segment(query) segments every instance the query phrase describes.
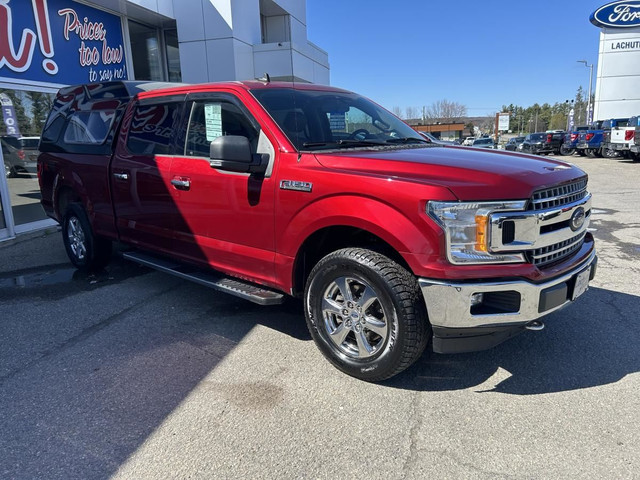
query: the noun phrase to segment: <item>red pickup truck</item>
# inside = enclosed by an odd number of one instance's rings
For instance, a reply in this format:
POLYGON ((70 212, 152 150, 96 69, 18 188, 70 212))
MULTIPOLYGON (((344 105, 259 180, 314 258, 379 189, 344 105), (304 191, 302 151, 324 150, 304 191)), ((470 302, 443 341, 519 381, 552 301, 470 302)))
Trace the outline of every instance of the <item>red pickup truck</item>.
POLYGON ((373 102, 354 93, 326 86, 255 81, 158 88, 156 83, 116 82, 63 88, 57 96, 41 138, 38 172, 44 210, 60 223, 68 255, 75 266, 88 269, 107 265, 113 240, 131 246, 124 258, 263 304, 281 303, 286 294, 302 298, 308 327, 321 352, 339 369, 362 380, 379 381, 393 376, 412 364, 429 344, 437 353, 463 352, 489 348, 521 332, 543 328, 540 317, 571 303, 585 291, 597 268, 594 241, 588 228, 592 204, 585 173, 572 165, 522 154, 429 144, 413 129, 373 102))

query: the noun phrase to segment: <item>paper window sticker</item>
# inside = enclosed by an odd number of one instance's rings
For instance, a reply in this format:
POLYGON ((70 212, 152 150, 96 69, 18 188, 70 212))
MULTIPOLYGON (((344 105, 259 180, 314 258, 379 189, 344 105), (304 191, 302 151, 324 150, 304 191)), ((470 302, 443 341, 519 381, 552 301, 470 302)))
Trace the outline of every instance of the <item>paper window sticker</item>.
POLYGON ((222 127, 221 108, 221 104, 217 104, 207 104, 204 106, 205 112, 205 119, 206 137, 207 141, 212 141, 216 138, 222 136, 222 127))

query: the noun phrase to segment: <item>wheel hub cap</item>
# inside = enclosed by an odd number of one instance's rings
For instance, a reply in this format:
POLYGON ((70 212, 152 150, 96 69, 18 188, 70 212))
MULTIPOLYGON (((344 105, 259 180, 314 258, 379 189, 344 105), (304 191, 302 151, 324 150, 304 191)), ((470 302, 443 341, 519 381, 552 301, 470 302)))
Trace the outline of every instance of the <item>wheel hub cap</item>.
POLYGON ((358 359, 370 357, 379 352, 385 343, 388 336, 388 327, 387 316, 375 291, 367 281, 350 277, 339 277, 329 284, 323 296, 323 312, 324 327, 335 347, 349 357, 358 359))

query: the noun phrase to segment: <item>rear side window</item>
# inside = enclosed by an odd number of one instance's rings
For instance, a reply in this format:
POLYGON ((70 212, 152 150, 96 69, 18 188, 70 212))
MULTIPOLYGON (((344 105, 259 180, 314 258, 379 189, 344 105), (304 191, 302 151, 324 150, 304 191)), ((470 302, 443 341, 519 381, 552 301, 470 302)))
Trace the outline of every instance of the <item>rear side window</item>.
POLYGON ((179 121, 183 103, 181 102, 169 103, 146 105, 137 105, 130 127, 127 142, 127 148, 131 153, 141 155, 170 154, 173 136, 174 131, 179 121))
POLYGON ((100 145, 105 141, 109 132, 115 116, 115 110, 96 110, 92 111, 76 111, 70 117, 64 135, 64 142, 72 144, 77 144, 100 145))

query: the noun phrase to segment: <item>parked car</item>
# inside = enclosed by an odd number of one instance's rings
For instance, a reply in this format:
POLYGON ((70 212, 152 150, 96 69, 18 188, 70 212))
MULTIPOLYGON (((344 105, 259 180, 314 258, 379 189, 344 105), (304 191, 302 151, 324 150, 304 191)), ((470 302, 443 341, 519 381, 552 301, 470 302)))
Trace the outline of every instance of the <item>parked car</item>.
POLYGON ((64 245, 71 262, 80 269, 100 268, 108 263, 113 240, 129 246, 124 258, 263 305, 281 304, 287 294, 301 298, 308 329, 322 354, 341 371, 365 381, 381 381, 400 372, 417 360, 428 345, 439 353, 465 352, 489 348, 525 330, 542 330, 540 317, 572 303, 584 293, 597 268, 594 240, 589 228, 591 205, 587 174, 575 166, 530 156, 514 162, 511 153, 473 149, 432 147, 413 129, 372 101, 351 92, 320 85, 252 81, 185 85, 162 90, 135 81, 65 87, 58 93, 43 131, 38 162, 39 181, 44 211, 60 223, 64 245), (339 121, 327 122, 327 112, 336 112, 339 121))
POLYGON ((510 151, 516 151, 518 150, 518 146, 525 140, 525 136, 517 136, 519 137, 514 137, 509 139, 506 143, 504 149, 510 151))
POLYGON ((462 143, 463 146, 471 146, 476 138, 477 137, 469 136, 471 137, 466 137, 462 143))
POLYGON ((488 137, 484 138, 482 138, 474 139, 471 145, 472 147, 479 148, 487 148, 494 149, 495 147, 495 143, 493 139, 488 137))
POLYGON ((453 141, 444 140, 437 138, 428 132, 419 131, 418 134, 419 133, 430 143, 437 145, 445 145, 452 146, 459 145, 457 142, 453 141))
POLYGON ((35 172, 35 164, 31 165, 27 159, 21 143, 18 138, 11 136, 2 136, 0 139, 5 166, 5 171, 8 177, 16 177, 21 173, 32 173, 29 171, 35 172))
POLYGON ((40 137, 30 136, 32 137, 20 137, 19 139, 22 145, 22 149, 24 150, 27 161, 32 162, 35 166, 39 152, 39 147, 40 137))

